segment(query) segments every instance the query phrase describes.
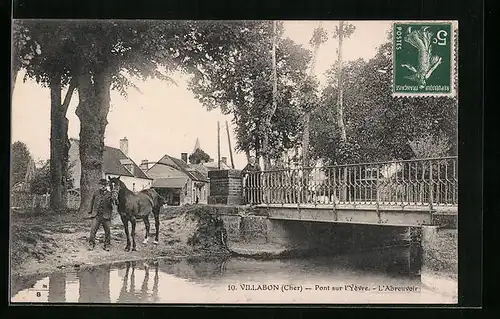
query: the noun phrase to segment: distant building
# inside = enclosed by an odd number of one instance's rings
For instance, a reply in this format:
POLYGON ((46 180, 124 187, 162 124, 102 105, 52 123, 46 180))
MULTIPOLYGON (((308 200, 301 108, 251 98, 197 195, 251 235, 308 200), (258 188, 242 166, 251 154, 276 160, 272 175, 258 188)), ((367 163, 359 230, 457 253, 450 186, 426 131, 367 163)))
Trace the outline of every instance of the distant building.
POLYGON ((199 165, 192 165, 188 164, 188 157, 187 153, 181 153, 181 159, 173 157, 165 154, 161 159, 152 165, 147 171, 147 175, 153 179, 152 187, 161 195, 165 197, 168 205, 179 205, 197 203, 206 203, 209 195, 209 186, 208 173, 199 165))
MULTIPOLYGON (((128 157, 128 151, 129 147, 127 138, 120 139, 120 149, 108 146, 105 146, 103 157, 103 178, 114 177, 120 176, 120 178, 131 191, 139 191, 145 189, 150 188, 152 184, 152 178, 148 177, 146 173, 137 166, 133 160, 128 157)), ((80 188, 81 168, 81 164, 79 154, 79 140, 71 138, 70 141, 69 159, 70 163, 74 163, 70 173, 74 180, 74 184, 76 188, 80 188)))

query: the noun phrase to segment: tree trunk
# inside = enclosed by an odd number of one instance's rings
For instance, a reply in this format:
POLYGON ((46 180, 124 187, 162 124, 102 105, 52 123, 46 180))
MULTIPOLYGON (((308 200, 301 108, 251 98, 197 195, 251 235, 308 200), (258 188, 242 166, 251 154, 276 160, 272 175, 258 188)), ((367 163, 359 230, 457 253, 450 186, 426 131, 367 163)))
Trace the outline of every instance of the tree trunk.
POLYGON ((265 120, 265 129, 263 139, 263 143, 264 169, 270 168, 270 158, 269 139, 271 123, 272 118, 277 108, 277 77, 276 54, 276 21, 273 21, 272 51, 272 104, 271 108, 268 113, 265 120))
POLYGON ((310 112, 306 111, 304 115, 303 131, 302 142, 302 155, 303 167, 308 167, 309 165, 309 142, 310 122, 310 112))
POLYGON ((346 129, 344 124, 343 105, 343 90, 342 67, 342 47, 344 31, 344 22, 340 20, 339 25, 339 30, 338 37, 339 41, 338 54, 338 99, 337 103, 338 113, 338 123, 341 133, 341 137, 342 141, 346 141, 346 129))
POLYGON ((80 144, 79 148, 81 165, 81 171, 80 190, 81 194, 80 213, 86 213, 91 209, 90 203, 93 192, 98 188, 99 179, 103 178, 103 165, 104 135, 107 124, 107 117, 110 105, 110 93, 111 77, 108 70, 103 70, 96 74, 83 73, 78 76, 79 104, 77 108, 76 113, 80 120, 80 144))
POLYGON ((11 92, 11 101, 12 99, 14 90, 17 79, 17 76, 21 68, 13 66, 12 71, 12 75, 11 92))
POLYGON ((51 185, 50 208, 54 211, 62 211, 67 209, 67 190, 69 151, 70 143, 68 137, 68 128, 69 122, 66 116, 67 110, 73 93, 75 89, 75 82, 72 80, 67 92, 63 103, 61 105, 61 77, 55 76, 51 81, 50 89, 51 95, 51 126, 50 149, 50 181, 51 185))
MULTIPOLYGON (((303 132, 302 139, 303 157, 302 159, 303 163, 303 167, 309 167, 309 150, 310 128, 310 120, 311 110, 306 110, 304 115, 303 132)), ((318 38, 318 41, 314 42, 314 46, 310 69, 309 70, 309 76, 312 76, 314 72, 317 55, 320 43, 318 38)), ((321 28, 321 20, 318 27, 321 28)))
POLYGON ((61 105, 61 80, 60 76, 56 76, 51 79, 50 87, 51 105, 51 121, 50 144, 50 206, 51 210, 59 212, 60 210, 65 208, 66 206, 62 199, 63 187, 63 174, 62 170, 65 165, 63 162, 63 145, 64 141, 62 138, 63 128, 62 117, 65 116, 61 114, 62 110, 61 105))

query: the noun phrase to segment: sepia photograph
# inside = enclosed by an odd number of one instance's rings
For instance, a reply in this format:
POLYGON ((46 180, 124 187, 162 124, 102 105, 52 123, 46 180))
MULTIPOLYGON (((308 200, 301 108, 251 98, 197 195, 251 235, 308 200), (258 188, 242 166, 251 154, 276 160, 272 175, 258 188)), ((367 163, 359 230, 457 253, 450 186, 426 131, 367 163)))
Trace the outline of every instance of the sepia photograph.
POLYGON ((458 304, 458 21, 438 20, 104 20, 13 19, 12 23, 11 134, 9 278, 9 303, 73 304, 458 304))

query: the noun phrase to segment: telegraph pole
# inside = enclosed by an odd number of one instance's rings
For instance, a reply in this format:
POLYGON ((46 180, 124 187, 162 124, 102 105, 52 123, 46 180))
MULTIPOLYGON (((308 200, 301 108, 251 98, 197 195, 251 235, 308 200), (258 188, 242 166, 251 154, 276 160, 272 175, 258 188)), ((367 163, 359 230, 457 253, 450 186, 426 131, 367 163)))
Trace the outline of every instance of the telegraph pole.
POLYGON ((220 168, 220 123, 218 120, 217 125, 217 137, 218 153, 218 169, 220 170, 221 166, 220 168))
POLYGON ((228 141, 230 155, 231 165, 232 169, 236 168, 234 166, 233 154, 232 149, 230 136, 229 132, 228 123, 226 119, 225 123, 226 125, 226 129, 228 141))

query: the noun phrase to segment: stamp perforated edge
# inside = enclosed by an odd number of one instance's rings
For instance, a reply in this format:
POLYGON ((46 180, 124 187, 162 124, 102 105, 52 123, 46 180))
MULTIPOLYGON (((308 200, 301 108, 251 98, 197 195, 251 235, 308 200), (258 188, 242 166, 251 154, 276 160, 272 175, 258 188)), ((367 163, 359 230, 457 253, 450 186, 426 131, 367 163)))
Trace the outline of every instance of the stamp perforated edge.
POLYGON ((451 24, 451 29, 453 34, 451 38, 452 40, 452 48, 450 73, 450 82, 451 92, 447 93, 406 93, 394 92, 394 68, 395 60, 394 56, 395 44, 393 40, 390 53, 391 62, 390 67, 392 97, 397 98, 417 98, 421 97, 448 98, 456 98, 458 90, 458 34, 459 30, 458 25, 458 20, 393 20, 391 27, 393 32, 395 24, 440 24, 447 23, 451 24))

